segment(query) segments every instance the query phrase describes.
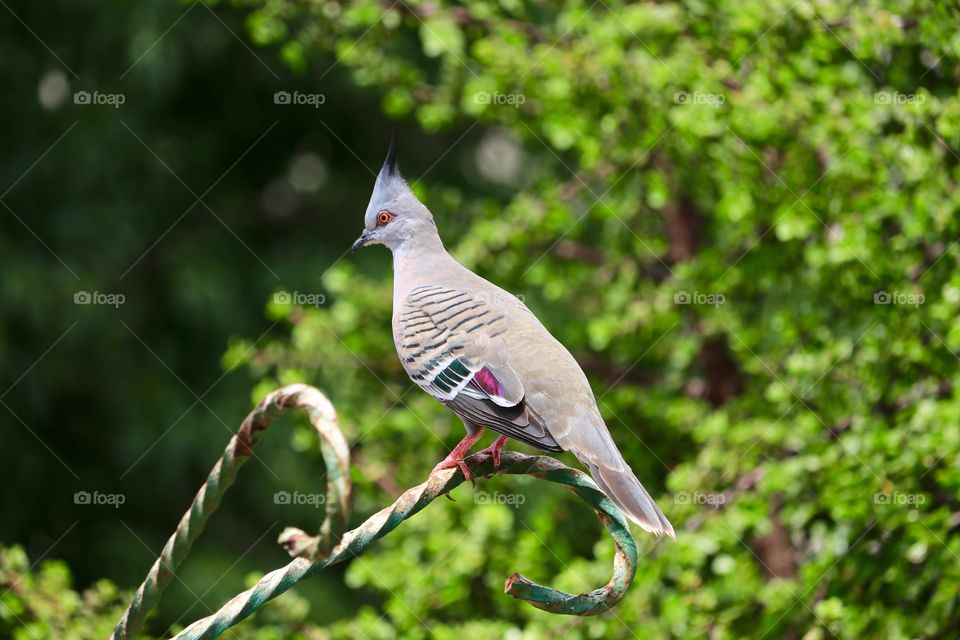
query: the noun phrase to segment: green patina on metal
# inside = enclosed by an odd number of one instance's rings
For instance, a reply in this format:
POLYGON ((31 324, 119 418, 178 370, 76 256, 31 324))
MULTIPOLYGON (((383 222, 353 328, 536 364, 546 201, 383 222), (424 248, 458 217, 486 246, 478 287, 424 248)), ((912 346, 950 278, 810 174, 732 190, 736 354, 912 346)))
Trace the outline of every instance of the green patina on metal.
POLYGON ((123 640, 133 637, 142 626, 144 618, 158 603, 162 592, 170 582, 176 570, 189 553, 213 512, 218 508, 223 496, 235 480, 238 470, 251 456, 260 433, 268 428, 271 422, 287 409, 305 409, 312 424, 320 437, 322 454, 327 468, 326 516, 318 537, 310 537, 299 530, 286 530, 285 534, 296 533, 288 541, 280 540, 289 550, 295 541, 299 549, 316 552, 318 556, 333 546, 345 529, 351 510, 352 490, 349 474, 349 448, 339 428, 335 408, 320 391, 307 385, 294 384, 269 393, 245 419, 217 462, 155 562, 134 595, 130 605, 121 618, 110 637, 114 640, 123 640))
MULTIPOLYGON (((448 469, 432 474, 425 483, 409 489, 390 506, 371 516, 361 526, 344 533, 350 515, 352 492, 349 474, 349 450, 337 424, 336 415, 330 402, 317 389, 304 385, 289 385, 271 393, 248 415, 170 539, 111 636, 115 640, 131 638, 139 629, 146 613, 156 605, 161 593, 233 480, 240 465, 250 456, 258 435, 285 409, 305 409, 321 439, 321 448, 328 472, 327 511, 319 536, 309 536, 299 529, 287 528, 279 540, 296 558, 282 568, 266 574, 255 586, 237 595, 214 614, 197 621, 176 636, 175 640, 196 640, 214 638, 259 609, 266 602, 282 594, 303 579, 327 567, 361 554, 372 542, 384 536, 439 497, 465 482, 460 469, 448 469)), ((472 455, 466 461, 475 478, 483 478, 498 474, 528 475, 560 484, 593 507, 615 542, 614 574, 607 585, 589 592, 575 595, 537 584, 516 573, 506 580, 504 592, 548 612, 582 616, 597 615, 610 609, 622 599, 636 572, 637 548, 625 518, 586 474, 566 466, 552 458, 503 451, 500 467, 495 470, 490 455, 472 455)))

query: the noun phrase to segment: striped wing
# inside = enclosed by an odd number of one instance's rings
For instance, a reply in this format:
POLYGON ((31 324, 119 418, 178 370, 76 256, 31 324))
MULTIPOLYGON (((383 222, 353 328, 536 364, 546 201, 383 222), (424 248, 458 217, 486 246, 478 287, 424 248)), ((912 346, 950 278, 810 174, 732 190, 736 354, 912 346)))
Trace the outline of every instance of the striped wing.
POLYGON ((523 403, 523 384, 508 362, 491 354, 507 352, 504 336, 509 328, 509 314, 479 296, 442 286, 428 285, 414 289, 408 296, 398 318, 397 350, 406 371, 414 382, 449 407, 465 421, 481 427, 487 427, 542 449, 553 451, 562 450, 546 429, 546 424, 523 403))

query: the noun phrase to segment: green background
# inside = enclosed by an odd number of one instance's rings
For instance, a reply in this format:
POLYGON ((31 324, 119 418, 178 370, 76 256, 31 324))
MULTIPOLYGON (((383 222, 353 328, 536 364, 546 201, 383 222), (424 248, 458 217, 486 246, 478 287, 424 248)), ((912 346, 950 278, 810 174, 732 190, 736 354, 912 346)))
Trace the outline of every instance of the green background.
MULTIPOLYGON (((953 637, 960 633, 960 494, 957 360, 960 353, 957 188, 960 141, 960 10, 948 2, 566 2, 301 2, 274 0, 197 3, 7 2, 0 8, 4 138, 0 175, 0 362, 0 467, 5 471, 0 541, 0 637, 101 639, 109 631, 228 439, 253 403, 279 384, 302 381, 318 386, 334 401, 354 455, 355 524, 419 482, 463 434, 459 420, 409 382, 395 357, 390 330, 392 265, 382 247, 344 255, 362 227, 362 214, 392 131, 398 132, 400 168, 435 216, 446 245, 463 264, 522 297, 587 371, 614 439, 678 530, 676 543, 637 533, 642 558, 635 583, 619 608, 583 621, 544 613, 502 594, 502 580, 514 571, 571 592, 599 588, 609 577, 613 547, 588 509, 560 489, 528 478, 496 479, 437 502, 357 559, 310 579, 226 635, 241 638, 865 638, 953 637), (77 91, 123 96, 123 105, 75 103, 77 91), (118 306, 74 303, 79 292, 124 296, 118 306), (122 495, 123 505, 77 504, 75 493, 122 495), (277 91, 323 96, 322 104, 276 104, 277 91), (295 291, 323 304, 285 304, 277 294, 295 291)), ((215 609, 256 577, 287 562, 274 540, 285 525, 315 529, 323 510, 275 503, 275 491, 323 492, 322 463, 307 425, 287 418, 267 435, 146 627, 150 637, 163 637, 215 609)))

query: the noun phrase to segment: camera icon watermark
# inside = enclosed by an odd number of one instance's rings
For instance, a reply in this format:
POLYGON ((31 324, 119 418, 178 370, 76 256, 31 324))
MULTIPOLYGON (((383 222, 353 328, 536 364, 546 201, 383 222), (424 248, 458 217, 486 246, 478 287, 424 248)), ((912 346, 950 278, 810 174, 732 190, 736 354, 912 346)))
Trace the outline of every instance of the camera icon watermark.
POLYGON ((317 108, 325 103, 326 99, 325 94, 319 93, 305 93, 298 91, 289 92, 281 90, 274 93, 273 100, 276 105, 308 105, 317 108))
POLYGON ((98 91, 89 92, 82 90, 74 93, 73 98, 74 104, 79 105, 107 105, 118 109, 122 105, 126 102, 126 96, 122 93, 102 93, 98 91))
POLYGON ((726 100, 725 95, 711 93, 678 91, 674 93, 673 98, 674 104, 681 105, 704 105, 717 108, 724 104, 726 100))
POLYGON ((903 506, 920 506, 926 503, 926 495, 919 493, 908 493, 896 491, 891 492, 885 491, 879 491, 874 494, 873 499, 874 504, 880 505, 903 506))
POLYGON ((920 105, 925 102, 926 96, 922 94, 906 94, 895 91, 891 92, 887 91, 879 91, 874 94, 874 103, 880 105, 902 105, 913 104, 920 105))
POLYGON ((922 293, 914 294, 895 291, 891 293, 881 289, 873 294, 873 303, 876 305, 904 305, 918 307, 925 303, 925 297, 922 293))
POLYGON ((125 495, 121 493, 112 494, 108 493, 102 493, 98 491, 91 492, 85 491, 79 491, 74 494, 73 499, 74 504, 79 505, 86 505, 99 506, 103 505, 112 506, 118 508, 125 503, 126 499, 125 495))
POLYGON ((297 491, 291 492, 283 491, 279 491, 274 494, 274 504, 283 505, 308 505, 317 508, 325 504, 326 495, 321 493, 304 493, 297 491))
POLYGON ((274 293, 273 300, 275 304, 292 305, 311 306, 318 308, 325 303, 325 295, 320 293, 303 292, 295 291, 279 291, 274 293))
POLYGON ((725 304, 726 299, 723 293, 710 293, 695 291, 691 292, 685 291, 678 291, 674 293, 673 302, 677 305, 708 305, 716 307, 725 304))
MULTIPOLYGON (((494 290, 489 292, 479 292, 471 296, 472 303, 482 303, 493 306, 499 306, 506 304, 514 303, 518 301, 525 304, 525 296, 522 294, 515 295, 505 291, 494 290)), ((455 303, 460 300, 454 300, 455 303)))
POLYGON ((74 293, 73 300, 75 305, 102 305, 111 306, 118 308, 125 303, 125 295, 120 293, 105 293, 97 291, 92 292, 82 291, 78 291, 74 293))
POLYGON ((724 505, 727 500, 727 496, 722 493, 701 492, 697 491, 691 492, 681 491, 674 494, 674 502, 677 504, 687 504, 704 505, 718 508, 724 505))
POLYGON ((474 504, 481 505, 500 504, 516 508, 525 503, 526 499, 524 494, 518 493, 509 493, 478 491, 473 494, 474 504))
POLYGON ((512 106, 517 109, 526 102, 526 98, 524 94, 520 93, 506 93, 481 91, 474 94, 474 102, 483 105, 512 106))

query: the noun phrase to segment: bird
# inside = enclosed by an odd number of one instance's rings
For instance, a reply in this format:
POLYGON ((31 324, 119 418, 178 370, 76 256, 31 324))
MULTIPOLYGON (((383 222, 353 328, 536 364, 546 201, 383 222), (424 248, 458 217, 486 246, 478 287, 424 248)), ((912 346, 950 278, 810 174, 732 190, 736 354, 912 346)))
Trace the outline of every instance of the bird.
POLYGON ((608 431, 587 378, 574 357, 546 328, 519 298, 467 269, 445 250, 431 211, 417 198, 399 172, 395 135, 376 180, 364 217, 364 229, 351 248, 352 253, 367 245, 385 245, 392 253, 394 273, 392 331, 398 357, 412 381, 454 412, 463 422, 467 434, 433 470, 459 468, 468 481, 474 478, 463 460, 488 427, 499 435, 491 446, 477 453, 492 455, 494 467, 499 468, 501 451, 511 437, 546 452, 569 451, 583 464, 604 494, 635 524, 654 535, 675 538, 674 528, 629 466, 608 431))

